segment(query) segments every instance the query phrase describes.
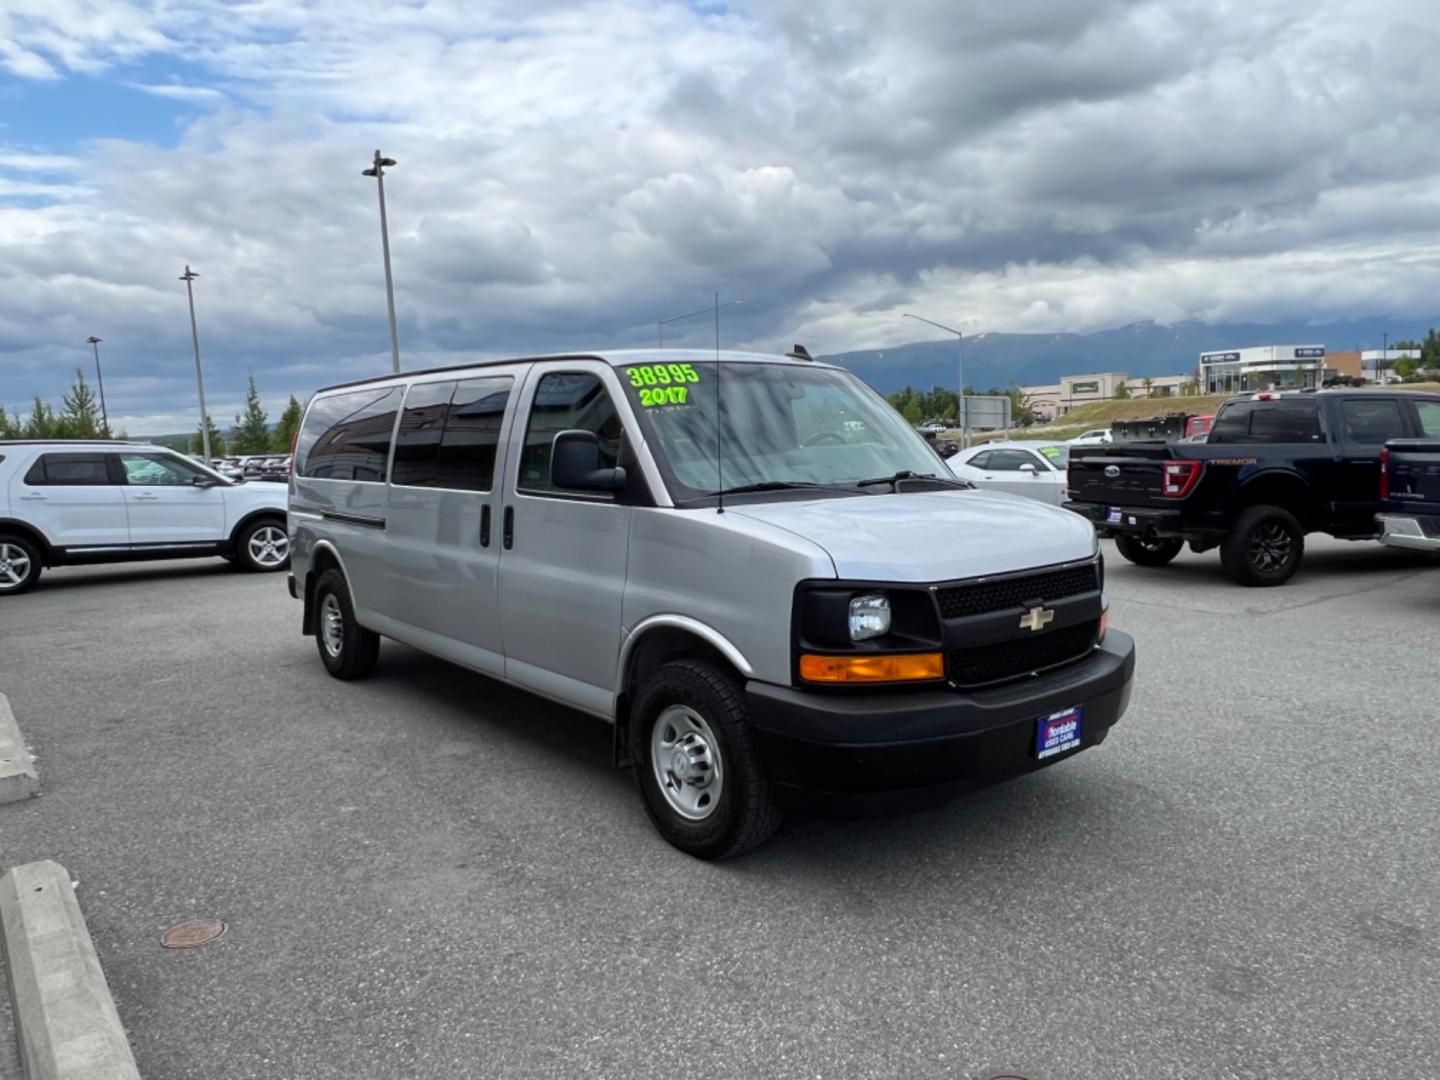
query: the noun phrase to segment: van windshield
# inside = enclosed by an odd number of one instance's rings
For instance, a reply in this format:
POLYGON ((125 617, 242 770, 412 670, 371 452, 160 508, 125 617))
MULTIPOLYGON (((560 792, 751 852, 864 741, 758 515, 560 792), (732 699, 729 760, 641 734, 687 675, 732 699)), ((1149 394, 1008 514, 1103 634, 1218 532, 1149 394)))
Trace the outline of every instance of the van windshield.
POLYGON ((768 487, 826 488, 840 495, 875 491, 860 482, 903 474, 951 479, 949 471, 916 431, 870 388, 849 373, 827 368, 761 363, 725 363, 721 372, 715 362, 681 363, 652 362, 626 366, 619 373, 673 499, 678 502, 711 497, 721 489, 768 487), (717 401, 723 429, 717 433, 717 401))

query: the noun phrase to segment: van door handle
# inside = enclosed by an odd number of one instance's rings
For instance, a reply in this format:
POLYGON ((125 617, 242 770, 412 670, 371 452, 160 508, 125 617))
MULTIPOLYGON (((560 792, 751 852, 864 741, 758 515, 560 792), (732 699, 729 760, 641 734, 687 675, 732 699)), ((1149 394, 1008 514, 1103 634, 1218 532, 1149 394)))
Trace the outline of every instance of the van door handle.
POLYGON ((486 547, 490 546, 491 532, 491 507, 488 503, 482 506, 479 537, 481 546, 486 547))
POLYGON ((135 501, 158 501, 158 496, 151 493, 141 493, 134 496, 135 501))
POLYGON ((42 493, 36 492, 32 492, 19 497, 23 500, 30 501, 45 501, 48 497, 42 493))
POLYGON ((514 540, 514 511, 513 506, 507 506, 504 511, 503 524, 503 545, 506 550, 513 548, 514 540))

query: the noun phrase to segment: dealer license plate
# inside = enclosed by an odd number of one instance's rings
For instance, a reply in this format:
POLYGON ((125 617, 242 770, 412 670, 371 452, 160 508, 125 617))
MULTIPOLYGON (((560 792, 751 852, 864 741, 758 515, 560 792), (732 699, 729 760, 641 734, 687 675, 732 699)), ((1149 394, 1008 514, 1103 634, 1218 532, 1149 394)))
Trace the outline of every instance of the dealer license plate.
POLYGON ((1036 757, 1041 760, 1080 746, 1082 737, 1083 723, 1083 708, 1078 706, 1051 715, 1037 721, 1035 744, 1036 757))

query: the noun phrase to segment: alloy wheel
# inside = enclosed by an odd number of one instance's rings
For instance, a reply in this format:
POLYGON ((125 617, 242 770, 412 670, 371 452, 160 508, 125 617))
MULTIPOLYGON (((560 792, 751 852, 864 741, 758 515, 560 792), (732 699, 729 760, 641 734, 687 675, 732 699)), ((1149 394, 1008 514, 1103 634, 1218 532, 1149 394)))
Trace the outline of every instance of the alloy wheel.
POLYGON ((25 582, 30 572, 31 562, 29 554, 18 545, 7 543, 0 543, 0 591, 16 588, 25 582))

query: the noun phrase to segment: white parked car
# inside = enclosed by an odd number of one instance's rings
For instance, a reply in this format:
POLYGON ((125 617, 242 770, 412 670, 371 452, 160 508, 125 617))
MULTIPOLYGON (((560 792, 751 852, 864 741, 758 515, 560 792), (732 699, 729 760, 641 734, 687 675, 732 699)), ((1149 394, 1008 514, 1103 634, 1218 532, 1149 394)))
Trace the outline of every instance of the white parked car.
POLYGON ((1069 441, 1069 445, 1105 445, 1113 442, 1112 431, 1108 428, 1096 429, 1085 432, 1069 441))
POLYGON ((164 447, 123 442, 0 440, 0 596, 23 592, 35 585, 43 567, 191 557, 223 557, 250 571, 280 571, 289 565, 286 489, 270 484, 235 484, 209 468, 164 447))
POLYGON ((947 461, 956 477, 969 481, 980 488, 1016 494, 1058 506, 1065 498, 1069 446, 1064 443, 1012 441, 985 443, 962 451, 947 461))

